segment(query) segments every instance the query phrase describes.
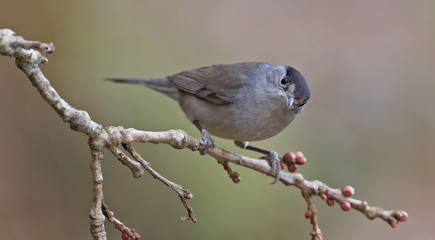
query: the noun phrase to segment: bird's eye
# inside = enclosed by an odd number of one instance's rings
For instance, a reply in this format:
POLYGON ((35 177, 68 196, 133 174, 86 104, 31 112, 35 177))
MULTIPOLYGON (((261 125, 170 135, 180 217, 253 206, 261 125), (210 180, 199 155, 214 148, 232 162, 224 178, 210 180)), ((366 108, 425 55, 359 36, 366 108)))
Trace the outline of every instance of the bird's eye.
POLYGON ((285 78, 281 79, 280 83, 282 83, 280 84, 285 86, 289 84, 289 79, 287 77, 283 77, 285 78))

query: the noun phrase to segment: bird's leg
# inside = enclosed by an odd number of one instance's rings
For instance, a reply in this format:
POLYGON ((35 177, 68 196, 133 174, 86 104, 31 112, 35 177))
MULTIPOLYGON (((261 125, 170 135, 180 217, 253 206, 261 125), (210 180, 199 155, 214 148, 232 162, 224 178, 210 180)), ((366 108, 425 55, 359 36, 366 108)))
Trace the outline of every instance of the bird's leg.
POLYGON ((204 149, 200 151, 201 156, 206 154, 209 147, 214 147, 215 145, 215 143, 212 137, 207 130, 203 128, 197 120, 193 120, 192 122, 198 129, 201 133, 202 138, 200 143, 204 146, 204 149))
POLYGON ((274 181, 272 184, 276 183, 279 179, 280 175, 280 159, 277 152, 260 148, 251 145, 250 146, 248 142, 242 141, 234 141, 236 146, 238 146, 244 149, 246 149, 254 151, 265 154, 267 155, 261 159, 265 159, 269 160, 272 170, 276 173, 274 181))

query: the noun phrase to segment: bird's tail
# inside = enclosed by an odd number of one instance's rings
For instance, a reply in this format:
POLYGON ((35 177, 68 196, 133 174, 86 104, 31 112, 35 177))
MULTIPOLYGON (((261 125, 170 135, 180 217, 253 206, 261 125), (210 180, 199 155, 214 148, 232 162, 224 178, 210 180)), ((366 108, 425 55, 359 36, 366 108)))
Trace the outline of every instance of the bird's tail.
POLYGON ((126 77, 123 77, 119 78, 108 78, 104 79, 107 80, 120 83, 131 83, 143 85, 157 91, 162 93, 176 100, 178 100, 179 93, 178 90, 174 84, 170 82, 167 78, 142 78, 126 77))

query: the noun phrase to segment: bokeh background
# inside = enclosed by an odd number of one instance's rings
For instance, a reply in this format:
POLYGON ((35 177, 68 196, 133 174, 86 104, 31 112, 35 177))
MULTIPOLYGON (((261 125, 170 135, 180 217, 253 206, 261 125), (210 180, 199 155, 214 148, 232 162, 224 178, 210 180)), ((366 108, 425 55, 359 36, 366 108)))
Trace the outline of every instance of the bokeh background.
MULTIPOLYGON (((93 120, 105 125, 119 125, 147 130, 182 129, 199 138, 197 130, 187 120, 175 102, 160 94, 139 86, 112 84, 101 79, 112 76, 140 76, 157 77, 205 65, 249 61, 262 61, 292 66, 300 70, 308 80, 312 91, 312 98, 301 115, 284 131, 275 137, 255 144, 281 152, 302 150, 308 158, 308 164, 299 170, 308 179, 318 179, 334 187, 350 184, 356 188, 356 198, 367 200, 372 205, 409 211, 409 221, 393 229, 379 219, 371 221, 356 211, 344 212, 337 207, 331 208, 316 198, 321 227, 326 239, 430 239, 434 237, 435 193, 435 90, 435 2, 430 0, 364 1, 203 1, 197 0, 169 1, 30 1, 0 0, 0 28, 10 28, 27 39, 54 42, 57 50, 41 68, 58 92, 74 107, 88 111, 93 120)), ((148 175, 134 180, 129 170, 107 153, 103 163, 105 200, 121 221, 134 228, 146 239, 309 239, 310 224, 304 217, 306 206, 297 189, 280 184, 270 185, 271 178, 247 169, 233 166, 242 176, 242 182, 234 185, 221 166, 213 159, 188 150, 179 151, 165 145, 137 144, 139 151, 161 174, 191 190, 195 196, 190 202, 199 219, 197 224, 180 221, 185 212, 175 193, 148 175)), ((73 132, 42 99, 11 58, 1 56, 0 62, 0 231, 3 239, 90 239, 88 214, 91 204, 90 156, 86 136, 73 132)), ((215 138, 218 145, 235 152, 256 156, 235 147, 230 140, 215 138)), ((110 239, 120 239, 120 234, 107 222, 106 227, 110 239)))

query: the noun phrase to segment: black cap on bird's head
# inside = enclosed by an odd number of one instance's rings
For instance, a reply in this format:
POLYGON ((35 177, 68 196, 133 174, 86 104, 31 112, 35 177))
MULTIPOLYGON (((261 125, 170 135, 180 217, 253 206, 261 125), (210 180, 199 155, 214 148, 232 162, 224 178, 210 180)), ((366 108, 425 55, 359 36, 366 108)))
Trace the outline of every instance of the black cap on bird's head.
POLYGON ((286 77, 288 78, 290 86, 291 85, 293 85, 294 89, 293 93, 294 97, 294 103, 295 107, 301 107, 309 100, 310 96, 310 90, 307 82, 303 75, 298 71, 291 67, 287 66, 285 67, 286 71, 286 77))

